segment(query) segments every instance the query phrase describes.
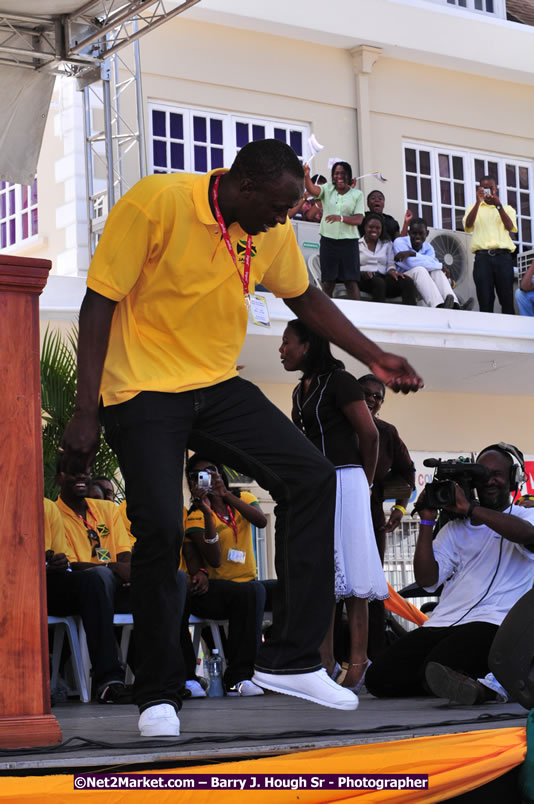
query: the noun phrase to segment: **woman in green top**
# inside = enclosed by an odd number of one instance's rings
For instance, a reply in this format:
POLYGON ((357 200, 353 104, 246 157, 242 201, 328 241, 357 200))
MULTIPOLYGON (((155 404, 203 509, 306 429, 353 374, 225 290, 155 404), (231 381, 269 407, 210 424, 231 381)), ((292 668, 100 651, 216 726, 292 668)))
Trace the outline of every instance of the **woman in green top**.
POLYGON ((309 193, 322 201, 323 214, 320 226, 320 257, 322 288, 327 295, 332 297, 337 282, 344 282, 349 299, 360 299, 358 282, 360 278, 359 255, 358 241, 359 237, 358 226, 363 220, 364 205, 363 194, 352 186, 352 169, 348 163, 340 161, 332 166, 332 181, 321 186, 314 185, 310 178, 309 166, 304 166, 306 188, 309 193))

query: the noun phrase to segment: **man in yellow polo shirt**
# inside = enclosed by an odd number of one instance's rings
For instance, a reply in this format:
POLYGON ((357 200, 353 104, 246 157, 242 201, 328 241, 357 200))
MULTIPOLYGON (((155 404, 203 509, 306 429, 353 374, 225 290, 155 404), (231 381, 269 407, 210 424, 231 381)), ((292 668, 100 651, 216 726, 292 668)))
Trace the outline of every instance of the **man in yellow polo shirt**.
POLYGON ((93 666, 97 700, 102 703, 132 703, 131 689, 124 684, 124 672, 118 661, 118 651, 113 629, 113 616, 115 612, 127 612, 131 610, 129 589, 130 581, 130 543, 117 506, 110 502, 88 498, 90 477, 87 473, 64 473, 58 465, 57 481, 60 488, 60 495, 56 502, 56 509, 61 517, 73 577, 77 586, 85 596, 94 591, 93 601, 81 611, 86 627, 88 646, 93 666))
POLYGON ((77 561, 76 552, 67 541, 61 507, 45 497, 44 504, 44 518, 47 600, 48 613, 55 616, 80 615, 86 632, 87 642, 92 668, 94 697, 100 703, 132 703, 131 689, 124 684, 124 671, 119 660, 113 625, 113 593, 110 589, 111 571, 104 566, 95 566, 83 571, 73 571, 77 561))
POLYGON ((135 542, 132 564, 132 595, 136 640, 135 699, 141 711, 139 726, 142 736, 179 735, 177 673, 181 655, 177 630, 173 627, 177 594, 176 578, 182 534, 179 505, 184 451, 188 444, 256 479, 278 502, 277 533, 278 604, 274 612, 273 637, 257 658, 255 682, 265 687, 337 708, 356 708, 357 702, 324 675, 317 650, 328 625, 333 583, 333 532, 335 477, 332 468, 295 429, 289 420, 252 385, 237 376, 236 362, 246 334, 250 306, 258 320, 266 322, 266 308, 253 293, 258 283, 286 301, 294 314, 369 366, 374 373, 395 390, 417 390, 423 381, 404 359, 384 352, 359 332, 321 291, 309 286, 307 270, 286 214, 303 193, 303 169, 293 149, 275 139, 249 143, 240 150, 230 170, 216 170, 207 175, 175 174, 146 176, 112 208, 88 273, 88 289, 80 312, 76 409, 63 437, 64 454, 71 469, 87 469, 96 451, 100 435, 100 401, 106 438, 119 457, 135 542))
POLYGON ((472 234, 471 249, 475 255, 473 274, 480 311, 485 312, 493 312, 496 291, 503 313, 514 315, 513 292, 514 273, 512 255, 516 248, 509 232, 517 232, 516 213, 513 207, 501 203, 496 182, 491 176, 483 176, 476 192, 476 203, 467 209, 463 221, 465 231, 472 234))

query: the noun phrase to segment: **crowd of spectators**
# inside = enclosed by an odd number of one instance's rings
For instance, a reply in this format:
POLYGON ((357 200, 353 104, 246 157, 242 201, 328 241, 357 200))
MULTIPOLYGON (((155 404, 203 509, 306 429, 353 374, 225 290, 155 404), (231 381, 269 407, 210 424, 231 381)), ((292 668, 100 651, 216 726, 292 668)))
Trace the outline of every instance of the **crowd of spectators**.
MULTIPOLYGON (((306 190, 296 206, 289 211, 289 217, 319 224, 321 277, 322 289, 332 297, 337 283, 344 283, 348 299, 359 299, 361 290, 375 302, 399 300, 404 304, 471 310, 475 304, 472 297, 458 298, 454 290, 454 282, 447 267, 438 260, 431 244, 426 241, 428 231, 426 222, 408 210, 404 214, 401 227, 395 217, 384 211, 386 196, 379 190, 373 190, 367 197, 367 211, 364 210, 362 193, 357 189, 350 164, 337 161, 332 167, 331 182, 318 173, 310 177, 309 167, 305 167, 306 190)), ((477 188, 475 203, 466 209, 462 224, 465 232, 471 235, 471 249, 474 254, 473 275, 479 309, 484 312, 493 312, 496 295, 503 313, 514 314, 514 255, 517 247, 509 234, 517 232, 516 212, 512 207, 501 203, 495 179, 484 175, 477 188)), ((521 315, 534 315, 534 291, 531 272, 520 284, 516 294, 517 309, 521 315)))

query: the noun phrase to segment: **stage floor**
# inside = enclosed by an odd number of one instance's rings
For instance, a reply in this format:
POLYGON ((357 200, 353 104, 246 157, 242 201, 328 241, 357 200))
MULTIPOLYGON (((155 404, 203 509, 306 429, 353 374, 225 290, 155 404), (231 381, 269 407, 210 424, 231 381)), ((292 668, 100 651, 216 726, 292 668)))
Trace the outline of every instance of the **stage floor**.
POLYGON ((359 709, 351 713, 326 708, 295 698, 272 694, 247 698, 200 699, 186 701, 180 714, 182 735, 178 738, 140 738, 137 729, 138 712, 135 706, 107 706, 69 702, 55 706, 52 711, 61 726, 64 742, 72 738, 83 738, 88 744, 75 739, 63 750, 54 749, 0 751, 0 774, 59 772, 72 773, 75 769, 124 770, 128 767, 147 767, 156 762, 173 767, 248 759, 320 748, 407 739, 429 735, 464 732, 479 729, 523 726, 528 713, 518 704, 496 704, 472 707, 450 705, 444 700, 429 698, 379 700, 364 692, 360 697, 359 709))

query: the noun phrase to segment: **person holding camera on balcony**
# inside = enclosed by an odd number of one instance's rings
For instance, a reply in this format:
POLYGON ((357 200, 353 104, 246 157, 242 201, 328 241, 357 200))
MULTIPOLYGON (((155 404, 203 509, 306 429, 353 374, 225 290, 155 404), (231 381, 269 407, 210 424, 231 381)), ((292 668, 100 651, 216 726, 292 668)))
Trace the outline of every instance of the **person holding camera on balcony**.
POLYGON ((416 503, 421 519, 414 559, 415 581, 432 594, 443 584, 440 601, 425 624, 400 639, 375 659, 366 674, 367 689, 376 697, 403 697, 433 694, 454 699, 460 673, 475 679, 488 673, 488 653, 497 629, 509 610, 532 586, 534 575, 534 510, 512 505, 511 496, 524 480, 523 454, 515 447, 500 443, 487 446, 478 456, 477 463, 487 469, 487 479, 477 481, 478 499, 469 499, 459 485, 455 484, 456 502, 444 509, 455 515, 432 540, 438 511, 425 504, 425 490, 416 503))
POLYGON ((512 256, 516 247, 510 236, 510 232, 517 232, 516 211, 509 205, 503 205, 498 196, 498 189, 495 179, 489 176, 483 176, 476 192, 476 202, 466 210, 463 220, 464 232, 472 233, 471 250, 475 255, 473 272, 480 312, 493 312, 496 291, 503 313, 514 315, 513 296, 514 269, 512 256))

